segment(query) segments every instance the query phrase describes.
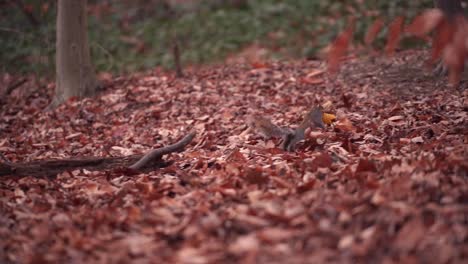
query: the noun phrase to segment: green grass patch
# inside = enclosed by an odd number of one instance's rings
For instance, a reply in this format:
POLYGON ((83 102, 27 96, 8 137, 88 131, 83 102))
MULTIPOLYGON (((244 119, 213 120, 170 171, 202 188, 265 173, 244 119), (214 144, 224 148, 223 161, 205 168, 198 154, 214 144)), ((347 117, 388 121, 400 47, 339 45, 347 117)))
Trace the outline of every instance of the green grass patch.
MULTIPOLYGON (((315 56, 317 51, 332 41, 339 31, 345 28, 349 17, 354 16, 358 18, 356 40, 361 40, 368 26, 379 16, 391 19, 399 15, 411 17, 423 9, 432 5, 432 1, 407 1, 367 0, 362 4, 356 3, 361 1, 276 0, 265 0, 247 1, 247 5, 239 8, 219 1, 211 0, 200 1, 190 6, 175 6, 167 10, 156 4, 164 2, 160 1, 137 1, 90 1, 89 30, 92 59, 98 71, 125 73, 157 67, 173 68, 173 61, 171 51, 172 39, 176 36, 180 40, 182 53, 181 57, 184 64, 197 64, 218 61, 254 42, 278 52, 272 55, 277 58, 290 57, 302 58, 315 56), (102 16, 92 11, 104 4, 102 16)), ((56 1, 41 1, 25 0, 24 3, 31 6, 33 13, 40 22, 40 26, 33 26, 19 8, 11 6, 0 11, 1 18, 4 22, 0 28, 0 58, 3 63, 0 70, 15 73, 35 73, 53 76, 54 70, 56 1), (43 3, 49 3, 49 10, 44 12, 43 3)), ((384 43, 381 37, 380 44, 384 43)))

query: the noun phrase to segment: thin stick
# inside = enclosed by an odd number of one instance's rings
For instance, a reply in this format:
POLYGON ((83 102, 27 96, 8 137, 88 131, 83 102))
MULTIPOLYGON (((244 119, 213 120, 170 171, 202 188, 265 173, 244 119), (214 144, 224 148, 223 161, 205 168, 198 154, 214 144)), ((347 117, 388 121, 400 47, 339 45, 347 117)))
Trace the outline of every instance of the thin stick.
POLYGON ((27 78, 23 78, 14 83, 9 86, 8 87, 6 90, 6 95, 10 95, 12 91, 25 83, 26 83, 28 79, 27 78))
POLYGON ((176 71, 176 75, 179 79, 180 78, 184 76, 181 63, 180 54, 180 49, 179 42, 177 37, 174 37, 173 42, 172 48, 174 60, 176 71))

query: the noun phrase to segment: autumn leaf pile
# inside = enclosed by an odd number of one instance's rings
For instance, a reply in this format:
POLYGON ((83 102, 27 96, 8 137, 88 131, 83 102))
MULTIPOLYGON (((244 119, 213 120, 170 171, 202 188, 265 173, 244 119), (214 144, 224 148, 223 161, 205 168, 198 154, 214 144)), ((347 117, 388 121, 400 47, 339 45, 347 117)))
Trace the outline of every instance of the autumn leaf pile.
POLYGON ((28 90, 26 85, 13 91, 0 110, 0 152, 12 162, 80 156, 120 156, 138 153, 172 143, 190 130, 196 130, 197 136, 184 152, 166 156, 167 166, 147 173, 128 175, 123 170, 99 171, 74 170, 59 174, 55 179, 9 176, 0 178, 0 263, 52 262, 61 263, 235 263, 459 263, 468 258, 468 218, 467 91, 441 86, 432 80, 421 80, 422 69, 409 78, 395 82, 390 73, 374 72, 370 68, 401 69, 396 60, 411 66, 421 55, 412 53, 377 66, 365 60, 346 62, 340 74, 330 79, 323 71, 326 66, 317 62, 270 63, 262 69, 243 64, 188 71, 185 78, 176 79, 170 74, 155 72, 111 79, 105 82, 106 89, 96 98, 68 102, 53 112, 43 112, 53 87, 28 90), (300 124, 302 113, 314 105, 328 102, 337 118, 326 130, 312 130, 294 152, 285 152, 275 147, 277 142, 266 141, 247 130, 246 117, 253 113, 270 116, 277 125, 300 124), (314 82, 303 81, 314 72, 314 82))

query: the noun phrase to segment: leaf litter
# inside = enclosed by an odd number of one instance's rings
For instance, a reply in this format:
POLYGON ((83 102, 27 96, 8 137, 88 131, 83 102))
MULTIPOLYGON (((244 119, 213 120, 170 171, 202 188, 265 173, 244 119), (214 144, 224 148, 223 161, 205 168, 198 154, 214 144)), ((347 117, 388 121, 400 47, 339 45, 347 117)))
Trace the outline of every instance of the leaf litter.
POLYGON ((261 63, 262 67, 240 64, 187 71, 186 77, 177 79, 172 74, 158 71, 106 80, 106 89, 96 98, 70 101, 51 112, 42 111, 49 99, 53 86, 45 86, 34 92, 29 89, 12 94, 0 109, 1 127, 0 151, 8 160, 15 162, 78 156, 118 156, 127 153, 143 153, 152 148, 169 144, 189 130, 196 130, 197 136, 184 152, 169 154, 167 166, 151 172, 131 174, 123 170, 94 171, 78 170, 61 173, 55 179, 3 177, 0 182, 0 257, 3 262, 85 262, 272 263, 400 262, 456 263, 468 258, 468 228, 466 218, 468 213, 467 90, 450 88, 424 73, 420 52, 409 51, 381 60, 352 59, 341 65, 341 72, 331 76, 324 74, 325 66, 315 61, 275 62, 261 63), (326 122, 326 128, 309 130, 294 152, 282 151, 275 140, 266 140, 248 129, 247 117, 256 114, 271 118, 274 123, 283 126, 300 123, 302 114, 312 106, 326 103, 336 122, 326 122))

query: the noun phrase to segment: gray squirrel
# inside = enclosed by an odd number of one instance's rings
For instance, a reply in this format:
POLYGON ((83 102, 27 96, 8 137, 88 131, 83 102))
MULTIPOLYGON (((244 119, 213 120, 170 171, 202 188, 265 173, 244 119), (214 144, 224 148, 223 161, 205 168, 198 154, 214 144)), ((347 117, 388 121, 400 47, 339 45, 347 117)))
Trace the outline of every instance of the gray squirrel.
POLYGON ((315 107, 304 115, 302 122, 298 126, 297 128, 293 129, 286 127, 280 127, 274 124, 267 118, 260 116, 251 116, 247 119, 247 123, 249 127, 258 132, 264 139, 277 138, 282 139, 281 148, 287 151, 294 151, 297 143, 305 138, 305 132, 307 128, 325 128, 323 120, 323 113, 321 107, 315 107))

